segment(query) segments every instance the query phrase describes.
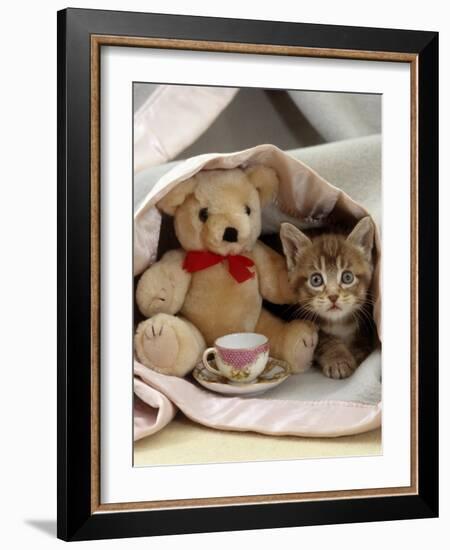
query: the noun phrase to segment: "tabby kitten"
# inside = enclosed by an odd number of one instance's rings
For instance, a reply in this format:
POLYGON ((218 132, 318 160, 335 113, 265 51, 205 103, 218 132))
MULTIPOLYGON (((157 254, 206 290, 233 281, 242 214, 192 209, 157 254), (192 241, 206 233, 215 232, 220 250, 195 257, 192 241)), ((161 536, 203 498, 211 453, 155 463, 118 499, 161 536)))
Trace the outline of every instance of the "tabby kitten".
POLYGON ((368 293, 373 273, 372 251, 374 240, 374 226, 369 216, 360 220, 348 236, 335 232, 323 233, 311 238, 291 224, 283 223, 281 227, 280 236, 287 261, 290 282, 298 298, 298 305, 304 317, 313 321, 319 326, 319 340, 315 353, 314 360, 326 376, 337 379, 349 377, 362 361, 367 357, 374 347, 374 334, 370 301, 368 293))

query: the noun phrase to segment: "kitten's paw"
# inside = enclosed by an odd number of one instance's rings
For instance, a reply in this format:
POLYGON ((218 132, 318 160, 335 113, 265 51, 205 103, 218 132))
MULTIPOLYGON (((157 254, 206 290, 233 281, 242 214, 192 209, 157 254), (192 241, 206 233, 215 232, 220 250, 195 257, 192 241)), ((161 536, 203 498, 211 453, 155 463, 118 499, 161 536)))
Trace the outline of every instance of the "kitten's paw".
POLYGON ((349 377, 354 371, 356 367, 356 362, 351 358, 342 358, 340 359, 334 359, 323 363, 322 368, 324 375, 330 378, 337 379, 343 379, 349 377))

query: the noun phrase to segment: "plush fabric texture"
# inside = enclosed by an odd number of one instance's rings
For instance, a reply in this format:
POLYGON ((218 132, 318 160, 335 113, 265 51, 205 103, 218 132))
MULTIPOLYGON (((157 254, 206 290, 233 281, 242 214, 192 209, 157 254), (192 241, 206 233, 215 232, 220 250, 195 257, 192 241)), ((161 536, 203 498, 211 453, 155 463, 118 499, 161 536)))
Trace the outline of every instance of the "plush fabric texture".
POLYGON ((160 430, 170 422, 175 416, 177 409, 173 402, 163 393, 154 388, 135 376, 134 383, 134 391, 135 395, 134 404, 134 439, 140 439, 160 430))
MULTIPOLYGON (((286 151, 292 157, 303 162, 319 174, 327 181, 345 192, 355 201, 369 211, 381 231, 381 137, 379 133, 355 139, 346 139, 341 141, 286 151)), ((135 213, 139 210, 148 194, 160 178, 166 174, 176 166, 180 165, 183 161, 173 161, 143 171, 135 175, 134 204, 135 213)), ((288 215, 269 205, 263 211, 263 217, 262 230, 264 234, 278 231, 280 223, 284 221, 291 221, 288 215)))
MULTIPOLYGON (((153 372, 136 362, 135 371, 138 380, 159 391, 191 418, 206 425, 223 429, 252 430, 267 433, 316 436, 320 435, 335 436, 361 432, 379 426, 381 421, 379 356, 372 354, 351 378, 345 381, 334 381, 327 379, 315 369, 301 375, 292 376, 289 383, 283 384, 272 393, 257 399, 229 398, 212 394, 196 387, 191 381, 178 379, 153 372), (220 412, 217 416, 211 413, 219 407, 220 412), (358 388, 364 388, 363 395, 358 393, 358 388), (359 377, 364 383, 360 385, 356 383, 359 377), (288 392, 291 397, 283 396, 283 392, 288 392), (270 403, 270 409, 264 409, 270 403)), ((301 228, 319 226, 331 221, 347 220, 356 221, 368 214, 367 210, 342 191, 327 182, 322 176, 292 156, 270 145, 262 145, 245 151, 224 155, 203 155, 175 165, 169 172, 163 175, 145 197, 141 199, 135 217, 135 273, 141 273, 155 260, 161 216, 155 206, 168 192, 201 170, 242 167, 260 163, 273 168, 278 174, 280 188, 277 203, 263 210, 262 221, 263 231, 278 232, 280 221, 289 221, 301 228)), ((373 290, 376 299, 375 318, 380 333, 381 328, 379 283, 380 253, 380 242, 378 232, 376 238, 376 265, 373 290)), ((351 178, 351 168, 358 165, 354 158, 347 171, 351 178)), ((135 438, 142 437, 142 424, 135 434, 135 438)), ((377 138, 372 138, 371 148, 376 150, 377 138)))
MULTIPOLYGON (((310 400, 306 401, 279 399, 225 397, 200 388, 190 381, 183 378, 164 376, 136 362, 134 371, 136 378, 163 394, 189 418, 206 426, 223 430, 250 431, 274 435, 291 435, 315 437, 334 437, 359 433, 373 429, 380 425, 381 415, 381 404, 376 405, 358 402, 328 399, 319 401, 310 400)), ((143 436, 142 428, 135 433, 135 440, 143 436)), ((296 380, 300 385, 303 375, 299 375, 296 380)))
POLYGON ((211 346, 218 337, 237 332, 259 332, 269 339, 272 357, 286 361, 294 372, 303 372, 311 365, 318 334, 316 326, 308 320, 284 321, 272 315, 261 306, 264 299, 275 304, 294 303, 295 297, 288 282, 288 274, 284 257, 258 240, 261 230, 261 209, 272 201, 278 190, 279 179, 276 170, 261 163, 251 163, 244 167, 236 167, 224 170, 201 170, 169 190, 156 204, 159 211, 172 217, 176 235, 181 248, 169 250, 142 275, 137 284, 136 301, 140 311, 148 318, 139 324, 135 337, 135 348, 139 361, 149 367, 169 375, 184 376, 194 368, 206 346, 211 346), (186 347, 179 345, 182 339, 186 347), (204 341, 198 338, 199 332, 204 341))

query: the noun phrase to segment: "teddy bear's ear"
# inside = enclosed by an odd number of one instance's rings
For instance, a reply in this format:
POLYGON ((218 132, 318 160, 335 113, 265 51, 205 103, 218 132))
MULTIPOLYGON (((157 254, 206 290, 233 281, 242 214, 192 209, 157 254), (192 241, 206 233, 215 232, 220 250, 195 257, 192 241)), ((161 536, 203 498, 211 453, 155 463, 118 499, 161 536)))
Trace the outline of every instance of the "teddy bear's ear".
POLYGON ((278 190, 279 180, 278 176, 275 170, 265 165, 253 165, 244 170, 248 178, 256 188, 260 196, 261 206, 263 207, 269 203, 276 195, 278 190))
POLYGON ((163 212, 172 216, 174 215, 176 210, 185 200, 187 196, 193 193, 195 187, 197 182, 195 176, 194 176, 178 184, 174 189, 169 192, 157 203, 157 207, 163 212))

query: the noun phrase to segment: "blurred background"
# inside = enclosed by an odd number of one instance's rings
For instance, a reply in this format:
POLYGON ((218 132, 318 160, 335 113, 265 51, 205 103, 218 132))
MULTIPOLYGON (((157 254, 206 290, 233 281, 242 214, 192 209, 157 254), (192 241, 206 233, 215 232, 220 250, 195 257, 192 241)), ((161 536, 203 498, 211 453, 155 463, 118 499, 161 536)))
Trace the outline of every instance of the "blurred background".
MULTIPOLYGON (((213 88, 222 95, 223 103, 217 106, 216 112, 207 112, 209 125, 204 132, 199 135, 191 134, 194 141, 186 144, 185 148, 177 152, 176 158, 184 158, 208 152, 230 152, 250 147, 258 143, 272 143, 285 150, 381 133, 381 95, 322 92, 272 90, 245 88, 247 89, 213 88)), ((201 102, 212 88, 189 86, 161 86, 137 82, 134 86, 134 112, 138 113, 148 101, 147 107, 156 101, 159 94, 169 92, 173 98, 185 94, 187 90, 191 92, 191 98, 197 97, 201 102), (156 92, 156 96, 150 97, 156 92)), ((197 113, 201 116, 197 105, 195 105, 197 113)))

